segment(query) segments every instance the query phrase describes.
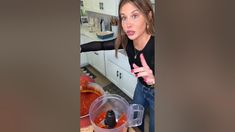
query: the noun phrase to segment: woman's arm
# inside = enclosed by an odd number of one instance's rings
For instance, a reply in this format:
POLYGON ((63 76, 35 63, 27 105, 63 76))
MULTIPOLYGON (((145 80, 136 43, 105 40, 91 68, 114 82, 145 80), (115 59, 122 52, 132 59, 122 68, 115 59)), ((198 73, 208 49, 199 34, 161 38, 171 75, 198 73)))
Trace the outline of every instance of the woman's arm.
MULTIPOLYGON (((115 49, 115 40, 110 40, 112 41, 100 42, 92 42, 85 44, 81 45, 80 48, 81 46, 81 51, 79 52, 87 52, 91 51, 106 50, 111 50, 115 49)), ((119 49, 122 49, 122 47, 119 47, 119 49)))

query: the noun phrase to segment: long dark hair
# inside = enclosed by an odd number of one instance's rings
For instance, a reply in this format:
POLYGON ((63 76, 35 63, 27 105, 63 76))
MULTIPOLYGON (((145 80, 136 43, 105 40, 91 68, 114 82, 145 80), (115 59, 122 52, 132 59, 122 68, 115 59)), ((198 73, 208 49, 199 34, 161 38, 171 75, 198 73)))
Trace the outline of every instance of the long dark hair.
POLYGON ((118 23, 118 32, 117 37, 115 43, 115 54, 117 58, 117 52, 120 46, 122 46, 125 50, 128 42, 128 38, 124 31, 122 27, 122 22, 120 13, 120 9, 127 3, 131 3, 135 5, 140 11, 144 16, 147 22, 146 31, 149 34, 153 34, 154 32, 154 14, 151 4, 150 0, 121 0, 119 4, 118 13, 118 18, 119 16, 118 23), (152 13, 151 14, 151 15, 148 14, 152 13))

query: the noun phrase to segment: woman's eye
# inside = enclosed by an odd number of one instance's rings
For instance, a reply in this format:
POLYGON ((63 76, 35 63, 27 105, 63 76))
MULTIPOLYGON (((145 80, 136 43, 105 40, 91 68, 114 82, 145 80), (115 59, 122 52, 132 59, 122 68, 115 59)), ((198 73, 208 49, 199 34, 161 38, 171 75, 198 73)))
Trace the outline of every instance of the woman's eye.
POLYGON ((138 16, 139 15, 135 14, 133 15, 132 16, 133 20, 134 19, 138 17, 138 16))
POLYGON ((121 20, 124 21, 126 20, 126 17, 121 17, 121 20))

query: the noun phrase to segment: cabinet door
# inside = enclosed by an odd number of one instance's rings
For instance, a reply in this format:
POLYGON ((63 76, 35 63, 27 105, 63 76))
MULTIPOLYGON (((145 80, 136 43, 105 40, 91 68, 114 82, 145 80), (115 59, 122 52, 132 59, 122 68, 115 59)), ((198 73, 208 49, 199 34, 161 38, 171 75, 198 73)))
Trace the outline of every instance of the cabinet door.
POLYGON ((84 7, 83 7, 85 10, 95 12, 100 13, 99 4, 100 0, 83 0, 83 3, 84 7))
POLYGON ((92 11, 94 5, 92 4, 92 0, 83 0, 83 8, 88 11, 92 11))
POLYGON ((86 53, 80 53, 80 65, 81 67, 87 65, 88 64, 87 57, 86 53))
POLYGON ((88 9, 89 1, 90 0, 82 0, 83 7, 82 5, 81 8, 87 10, 88 9))
POLYGON ((106 70, 106 75, 109 80, 117 86, 119 85, 119 80, 118 75, 119 77, 118 67, 108 59, 106 62, 107 65, 106 70))
POLYGON ((80 0, 80 9, 84 9, 84 0, 80 0))
POLYGON ((100 0, 99 3, 99 9, 100 13, 101 13, 114 16, 118 16, 118 9, 119 1, 121 0, 100 0))
POLYGON ((93 66, 94 64, 94 57, 95 57, 93 52, 87 52, 87 60, 89 64, 93 66))
POLYGON ((120 0, 83 0, 84 9, 88 11, 96 12, 98 13, 110 15, 114 16, 118 16, 118 7, 120 0))
POLYGON ((93 52, 95 57, 94 57, 93 61, 93 65, 98 71, 104 75, 105 75, 105 68, 104 55, 104 51, 95 51, 93 52))
POLYGON ((88 52, 87 55, 88 63, 91 65, 97 70, 104 75, 105 75, 105 68, 104 55, 104 51, 91 51, 93 52, 88 52))
POLYGON ((120 79, 119 82, 119 86, 123 91, 124 92, 132 99, 133 99, 134 92, 137 82, 137 78, 133 75, 132 74, 121 69, 119 69, 120 73, 119 78, 120 79))

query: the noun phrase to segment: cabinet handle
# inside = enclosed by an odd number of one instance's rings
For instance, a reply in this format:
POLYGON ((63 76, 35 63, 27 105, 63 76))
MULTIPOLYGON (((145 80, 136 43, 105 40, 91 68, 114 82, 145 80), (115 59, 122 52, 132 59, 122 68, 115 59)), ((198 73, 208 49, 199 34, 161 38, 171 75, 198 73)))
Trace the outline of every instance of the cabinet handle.
POLYGON ((119 74, 119 78, 121 79, 122 78, 122 74, 120 72, 119 74))
POLYGON ((99 6, 100 10, 103 10, 104 9, 103 4, 103 2, 99 2, 99 6))
POLYGON ((117 70, 116 72, 116 76, 118 77, 119 76, 119 72, 117 70))
POLYGON ((94 52, 95 55, 100 55, 96 52, 94 52))

